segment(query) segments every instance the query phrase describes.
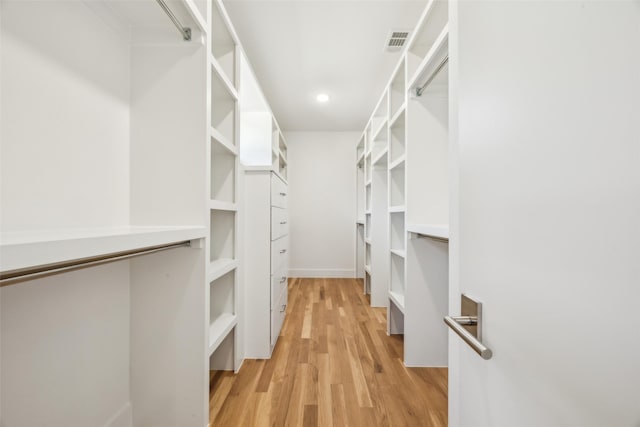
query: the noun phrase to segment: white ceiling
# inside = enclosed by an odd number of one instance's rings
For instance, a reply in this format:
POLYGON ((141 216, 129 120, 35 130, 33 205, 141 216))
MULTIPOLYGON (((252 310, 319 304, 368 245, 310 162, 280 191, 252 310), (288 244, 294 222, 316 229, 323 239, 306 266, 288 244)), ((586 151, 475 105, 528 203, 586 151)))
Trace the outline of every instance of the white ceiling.
POLYGON ((399 58, 399 53, 384 52, 384 45, 390 29, 413 29, 426 4, 426 0, 225 0, 225 5, 265 95, 282 129, 286 131, 302 131, 321 130, 328 131, 363 130, 399 58), (331 100, 326 104, 320 104, 314 99, 319 92, 329 93, 331 100))

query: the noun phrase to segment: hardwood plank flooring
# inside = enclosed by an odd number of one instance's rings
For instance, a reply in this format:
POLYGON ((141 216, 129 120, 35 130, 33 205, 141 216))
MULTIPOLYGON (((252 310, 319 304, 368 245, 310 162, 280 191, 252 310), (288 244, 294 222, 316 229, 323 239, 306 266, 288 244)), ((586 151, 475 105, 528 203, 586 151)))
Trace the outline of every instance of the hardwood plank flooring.
POLYGON ((306 427, 347 426, 375 427, 380 426, 419 426, 442 427, 447 426, 447 368, 405 368, 403 362, 403 336, 386 336, 386 308, 370 308, 368 298, 362 294, 362 281, 353 279, 290 279, 287 314, 277 345, 270 360, 245 360, 237 376, 230 372, 210 372, 210 423, 211 427, 262 426, 302 426, 306 427))

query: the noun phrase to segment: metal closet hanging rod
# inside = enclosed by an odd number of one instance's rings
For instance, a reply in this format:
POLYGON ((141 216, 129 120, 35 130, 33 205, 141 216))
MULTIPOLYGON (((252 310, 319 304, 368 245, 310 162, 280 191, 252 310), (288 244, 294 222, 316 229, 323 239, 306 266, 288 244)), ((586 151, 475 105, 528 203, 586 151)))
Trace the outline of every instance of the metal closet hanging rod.
POLYGON ((182 25, 178 19, 165 2, 164 0, 156 0, 159 5, 164 11, 182 35, 183 36, 183 40, 187 41, 191 41, 191 29, 182 25))
POLYGON ((154 246, 118 252, 54 263, 0 272, 0 287, 22 281, 31 280, 50 275, 62 273, 78 269, 96 266, 108 263, 127 259, 138 256, 145 255, 171 249, 182 247, 190 247, 191 241, 182 241, 174 243, 154 246))
POLYGON ((416 97, 417 96, 421 96, 430 83, 431 83, 448 62, 449 59, 448 54, 436 68, 431 75, 423 85, 415 90, 416 97))

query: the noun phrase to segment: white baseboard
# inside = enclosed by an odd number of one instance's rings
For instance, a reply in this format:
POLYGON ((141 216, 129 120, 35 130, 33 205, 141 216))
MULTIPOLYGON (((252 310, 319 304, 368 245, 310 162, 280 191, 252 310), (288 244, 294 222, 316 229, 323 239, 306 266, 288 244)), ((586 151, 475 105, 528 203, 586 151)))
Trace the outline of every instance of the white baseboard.
POLYGON ((106 427, 132 427, 133 424, 132 419, 132 412, 130 403, 128 402, 108 421, 103 425, 106 427))
POLYGON ((355 269, 289 269, 289 277, 296 278, 355 278, 355 269))

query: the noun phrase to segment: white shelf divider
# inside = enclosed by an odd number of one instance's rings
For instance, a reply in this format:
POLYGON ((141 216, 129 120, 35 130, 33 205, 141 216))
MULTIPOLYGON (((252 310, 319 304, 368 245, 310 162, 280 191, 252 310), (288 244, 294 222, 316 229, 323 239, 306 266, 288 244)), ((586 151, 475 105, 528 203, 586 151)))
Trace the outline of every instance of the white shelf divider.
POLYGON ((221 258, 209 263, 208 275, 207 278, 209 283, 219 278, 238 267, 238 260, 227 258, 221 258))
POLYGON ((398 213, 405 212, 406 208, 404 205, 401 205, 397 206, 393 206, 389 207, 389 213, 398 213))
POLYGON ((232 154, 238 156, 238 151, 236 147, 224 136, 216 129, 214 127, 210 127, 211 137, 218 143, 228 150, 232 154))
POLYGON ((231 81, 222 68, 216 59, 212 54, 209 54, 209 60, 211 67, 215 72, 215 76, 222 82, 226 89, 233 98, 234 100, 238 101, 238 93, 235 88, 231 81))
POLYGON ((406 109, 406 102, 404 102, 394 114, 392 118, 390 119, 389 123, 389 127, 393 127, 396 123, 399 117, 403 114, 406 109))
POLYGON ((390 251, 391 253, 396 255, 402 258, 406 258, 406 252, 405 250, 391 249, 390 251))
POLYGON ((389 292, 389 298, 404 315, 405 313, 405 299, 404 295, 401 294, 396 292, 390 291, 389 292))
POLYGON ((237 203, 226 202, 224 201, 212 200, 209 202, 209 206, 210 210, 235 211, 237 211, 237 203))
POLYGON ((390 163, 389 168, 390 171, 395 169, 400 166, 403 166, 405 162, 407 156, 403 155, 394 161, 395 162, 390 163))
POLYGON ((209 355, 212 355, 221 343, 233 329, 237 324, 238 320, 236 315, 229 313, 223 313, 215 319, 210 325, 209 330, 209 355))

